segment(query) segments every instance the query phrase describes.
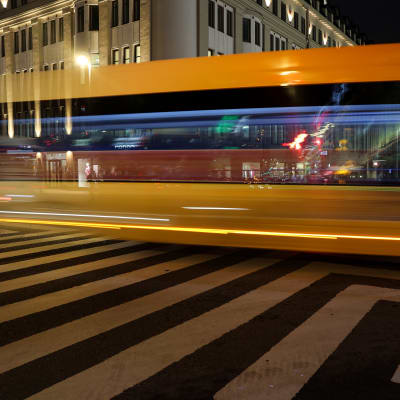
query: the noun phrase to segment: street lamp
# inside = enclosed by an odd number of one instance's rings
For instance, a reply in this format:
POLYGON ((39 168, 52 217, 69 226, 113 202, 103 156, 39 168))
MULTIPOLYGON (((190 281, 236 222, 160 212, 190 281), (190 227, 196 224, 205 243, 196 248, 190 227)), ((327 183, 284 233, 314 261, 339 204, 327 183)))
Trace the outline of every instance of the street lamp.
POLYGON ((81 69, 81 84, 84 84, 85 82, 85 69, 87 68, 89 76, 89 81, 90 79, 91 64, 88 57, 84 55, 80 55, 75 58, 76 63, 81 69))

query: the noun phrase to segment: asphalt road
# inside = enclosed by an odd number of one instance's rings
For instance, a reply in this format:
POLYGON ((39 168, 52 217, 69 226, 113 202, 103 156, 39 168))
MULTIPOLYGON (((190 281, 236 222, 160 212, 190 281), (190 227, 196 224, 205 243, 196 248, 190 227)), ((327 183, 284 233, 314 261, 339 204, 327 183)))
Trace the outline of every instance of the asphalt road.
POLYGON ((294 253, 288 252, 155 244, 110 240, 80 232, 13 225, 0 227, 0 400, 32 399, 91 400, 103 399, 232 400, 236 399, 301 400, 342 399, 400 399, 400 259, 294 253))

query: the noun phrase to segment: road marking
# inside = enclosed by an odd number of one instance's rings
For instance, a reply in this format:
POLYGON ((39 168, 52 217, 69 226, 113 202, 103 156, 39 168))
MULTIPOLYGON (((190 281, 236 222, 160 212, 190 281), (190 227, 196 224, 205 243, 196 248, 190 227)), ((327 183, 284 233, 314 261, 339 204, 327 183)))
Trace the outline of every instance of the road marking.
MULTIPOLYGON (((85 238, 87 239, 77 240, 72 242, 68 242, 63 244, 58 243, 58 244, 49 245, 36 248, 29 249, 29 255, 31 255, 47 251, 56 250, 67 248, 73 246, 91 243, 104 241, 106 239, 99 237, 85 238)), ((27 255, 27 249, 20 249, 22 250, 12 251, 0 254, 0 261, 8 258, 20 256, 27 255)), ((72 237, 76 236, 76 234, 70 236, 72 237)), ((4 270, 2 267, 1 271, 3 272, 4 270)), ((82 237, 82 234, 77 235, 82 237)))
MULTIPOLYGON (((34 251, 34 247, 30 248, 27 246, 32 245, 38 245, 42 250, 47 242, 47 246, 52 244, 52 242, 62 240, 83 237, 81 236, 87 236, 81 233, 72 233, 74 234, 55 235, 51 237, 37 239, 33 238, 31 240, 25 241, 21 243, 17 242, 16 243, 12 242, 5 244, 1 244, 1 250, 9 248, 18 247, 26 247, 19 250, 17 250, 23 253, 34 251)), ((9 257, 12 250, 10 251, 1 252, 1 258, 9 257)), ((67 242, 70 243, 72 242, 67 242)))
POLYGON ((193 256, 185 257, 176 260, 154 265, 138 270, 129 273, 117 275, 110 278, 92 282, 71 288, 39 296, 34 298, 0 307, 0 323, 3 322, 46 310, 55 307, 102 293, 113 290, 162 275, 169 272, 181 269, 188 265, 189 259, 196 260, 201 257, 212 258, 210 255, 197 255, 193 256))
POLYGON ((15 271, 21 269, 32 267, 48 263, 72 258, 100 253, 104 251, 109 251, 138 244, 138 242, 122 242, 118 243, 108 244, 101 246, 86 249, 78 250, 68 251, 69 246, 73 246, 82 244, 87 243, 93 243, 105 240, 101 238, 85 240, 84 239, 83 243, 79 242, 68 243, 68 246, 58 246, 61 247, 67 247, 65 252, 55 254, 55 255, 46 256, 14 262, 9 264, 3 264, 0 269, 0 273, 11 271, 15 271))
MULTIPOLYGON (((214 288, 258 270, 276 262, 276 260, 252 259, 247 261, 216 271, 167 289, 159 291, 123 304, 89 316, 10 344, 1 348, 0 373, 4 372, 35 359, 96 335, 140 318, 203 292, 205 288, 214 288)), ((137 282, 166 273, 165 268, 172 270, 179 270, 194 264, 214 259, 216 255, 200 254, 174 261, 157 265, 141 270, 139 277, 131 273, 120 280, 120 286, 130 278, 130 283, 137 282)))
MULTIPOLYGON (((32 399, 43 400, 63 397, 64 400, 74 399, 75 394, 79 392, 81 399, 108 399, 139 383, 186 356, 246 322, 301 290, 331 273, 349 273, 349 267, 318 263, 320 268, 315 267, 316 262, 285 276, 235 299, 221 306, 183 323, 124 351, 76 375, 50 387, 33 396, 32 399), (114 374, 118 370, 118 377, 114 374), (138 370, 137 365, 142 366, 138 370)), ((351 272, 356 275, 389 278, 399 278, 398 272, 385 270, 354 268, 351 272)))
POLYGON ((102 260, 80 264, 47 272, 32 275, 3 282, 0 282, 0 293, 8 292, 9 291, 19 289, 38 284, 79 274, 128 262, 131 262, 139 259, 157 255, 163 253, 163 251, 149 250, 143 250, 145 251, 134 252, 119 256, 107 258, 102 260))
POLYGON ((358 285, 354 285, 347 288, 291 333, 237 377, 216 394, 215 399, 220 400, 250 399, 259 400, 267 398, 273 400, 291 400, 314 374, 371 309, 378 300, 387 299, 400 302, 400 290, 358 285))

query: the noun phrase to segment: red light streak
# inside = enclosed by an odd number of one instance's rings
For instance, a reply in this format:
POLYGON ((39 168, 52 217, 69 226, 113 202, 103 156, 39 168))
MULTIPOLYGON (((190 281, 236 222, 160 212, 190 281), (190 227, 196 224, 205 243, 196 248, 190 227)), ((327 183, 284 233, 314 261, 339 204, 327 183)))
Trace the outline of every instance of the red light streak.
POLYGON ((285 143, 282 145, 288 147, 291 149, 300 150, 302 149, 302 145, 305 141, 306 139, 309 135, 303 131, 303 132, 296 136, 293 142, 289 143, 285 143))

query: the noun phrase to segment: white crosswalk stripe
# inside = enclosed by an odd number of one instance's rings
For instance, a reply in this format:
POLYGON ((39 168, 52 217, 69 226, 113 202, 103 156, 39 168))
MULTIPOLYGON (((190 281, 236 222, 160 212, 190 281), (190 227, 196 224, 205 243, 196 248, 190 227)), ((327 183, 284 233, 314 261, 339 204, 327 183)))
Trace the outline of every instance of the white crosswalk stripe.
MULTIPOLYGON (((334 353, 380 301, 400 305, 400 269, 396 260, 382 260, 382 268, 354 266, 349 256, 347 265, 340 263, 313 260, 313 256, 304 257, 293 253, 150 244, 128 241, 115 242, 103 237, 82 238, 88 234, 55 229, 14 231, 7 226, 0 226, 0 233, 9 233, 0 248, 0 321, 0 399, 82 399, 139 398, 144 400, 163 397, 176 400, 189 397, 215 400, 256 399, 290 400, 300 393, 334 353), (296 306, 302 317, 295 321, 283 313, 296 306), (242 331, 247 333, 248 343, 243 347, 235 341, 242 331), (257 348, 253 355, 247 355, 245 348, 257 348), (279 330, 285 319, 289 327, 279 330), (315 301, 308 301, 307 292, 315 301)), ((397 360, 386 379, 388 383, 400 384, 400 368, 397 360)))

